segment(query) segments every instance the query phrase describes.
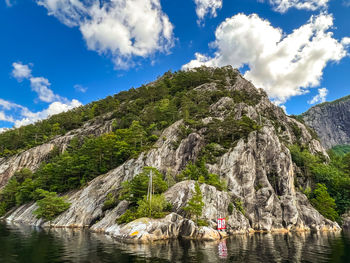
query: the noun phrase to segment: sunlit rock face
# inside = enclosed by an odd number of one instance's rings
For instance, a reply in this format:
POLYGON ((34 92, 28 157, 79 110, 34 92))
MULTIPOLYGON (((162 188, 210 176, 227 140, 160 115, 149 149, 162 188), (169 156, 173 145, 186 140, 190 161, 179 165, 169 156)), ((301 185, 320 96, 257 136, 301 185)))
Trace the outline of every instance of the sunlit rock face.
POLYGON ((49 157, 51 151, 56 147, 62 152, 66 149, 72 139, 77 136, 87 136, 91 135, 98 136, 111 131, 112 129, 112 122, 108 121, 100 123, 95 123, 94 120, 85 124, 83 127, 69 132, 63 136, 59 136, 55 138, 49 142, 38 146, 8 158, 0 158, 0 189, 4 187, 7 183, 9 179, 13 176, 15 172, 20 170, 23 168, 27 168, 33 171, 39 168, 40 164, 44 161, 49 157))
MULTIPOLYGON (((68 193, 68 199, 71 204, 70 208, 51 222, 44 222, 35 218, 32 213, 36 208, 36 204, 29 204, 15 209, 6 215, 6 220, 44 226, 89 228, 94 231, 108 233, 120 239, 135 240, 152 240, 186 236, 190 238, 213 239, 221 238, 220 234, 209 229, 216 228, 216 218, 226 216, 229 233, 246 233, 252 231, 283 232, 290 231, 327 230, 339 230, 338 224, 327 220, 312 207, 304 194, 298 192, 295 186, 297 168, 293 162, 287 145, 298 143, 308 146, 310 152, 322 154, 327 159, 328 155, 318 140, 311 135, 308 128, 296 120, 285 115, 283 110, 271 103, 263 90, 259 90, 237 73, 235 79, 227 78, 226 90, 252 94, 258 99, 255 103, 237 102, 224 96, 210 107, 210 113, 202 119, 203 126, 184 137, 180 136, 180 131, 185 122, 180 120, 165 129, 152 149, 89 182, 84 188, 68 193), (214 119, 223 120, 232 115, 237 121, 246 115, 259 125, 260 129, 249 133, 247 137, 239 139, 236 144, 219 156, 207 166, 209 172, 217 174, 227 185, 227 191, 218 191, 215 187, 204 184, 200 185, 205 205, 203 209, 202 218, 208 221, 209 228, 198 228, 191 224, 183 210, 194 191, 194 181, 181 181, 170 188, 165 194, 166 199, 173 205, 173 213, 166 218, 157 220, 139 220, 127 225, 117 225, 116 220, 128 209, 128 203, 123 201, 111 210, 103 211, 102 208, 108 194, 120 191, 122 182, 129 180, 141 172, 145 166, 155 167, 164 174, 169 173, 174 176, 182 171, 190 161, 195 162, 206 143, 207 124, 214 119), (138 231, 134 229, 142 229, 142 235, 132 234, 138 231), (230 213, 228 208, 231 203, 234 208, 230 213), (161 232, 155 232, 155 228, 162 228, 161 232)), ((198 93, 216 89, 217 83, 198 86, 198 93)), ((110 129, 107 124, 100 128, 101 132, 110 129)))
POLYGON ((313 128, 317 133, 323 146, 328 149, 334 146, 339 145, 350 144, 350 96, 328 103, 324 103, 317 105, 313 107, 302 115, 302 117, 306 124, 313 128))

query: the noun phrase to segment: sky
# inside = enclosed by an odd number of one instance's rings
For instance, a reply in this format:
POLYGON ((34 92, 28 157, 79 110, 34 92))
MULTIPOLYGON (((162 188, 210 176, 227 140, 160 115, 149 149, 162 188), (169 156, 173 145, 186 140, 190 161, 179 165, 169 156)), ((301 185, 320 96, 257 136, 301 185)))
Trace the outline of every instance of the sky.
POLYGON ((218 67, 229 65, 240 69, 241 73, 257 87, 265 89, 272 101, 285 109, 288 114, 299 114, 316 104, 326 101, 331 101, 350 94, 350 22, 348 18, 350 11, 350 0, 120 0, 0 0, 0 132, 8 128, 26 125, 55 114, 152 81, 167 71, 187 70, 202 65, 218 67))

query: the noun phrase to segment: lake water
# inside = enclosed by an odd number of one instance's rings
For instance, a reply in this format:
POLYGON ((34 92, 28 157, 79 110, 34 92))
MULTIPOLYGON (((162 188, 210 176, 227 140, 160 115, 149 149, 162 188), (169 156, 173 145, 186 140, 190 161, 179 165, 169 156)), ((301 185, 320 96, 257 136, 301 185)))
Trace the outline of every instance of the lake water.
POLYGON ((27 263, 82 262, 86 263, 113 262, 121 263, 126 262, 257 262, 345 262, 350 263, 350 233, 327 233, 321 234, 311 233, 289 234, 268 234, 238 235, 221 242, 199 242, 174 240, 167 242, 158 242, 151 245, 131 245, 119 243, 105 235, 93 233, 88 231, 57 229, 46 230, 19 225, 0 223, 0 262, 10 263, 14 262, 27 263))

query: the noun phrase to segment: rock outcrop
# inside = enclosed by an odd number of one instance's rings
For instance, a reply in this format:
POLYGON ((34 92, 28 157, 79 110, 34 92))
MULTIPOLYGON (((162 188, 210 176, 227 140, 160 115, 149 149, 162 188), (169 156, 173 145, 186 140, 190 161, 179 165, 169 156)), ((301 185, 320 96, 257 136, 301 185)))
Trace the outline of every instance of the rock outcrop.
POLYGON ((328 102, 317 105, 313 107, 303 114, 301 115, 306 124, 313 128, 317 133, 322 143, 322 145, 328 149, 334 146, 339 145, 350 144, 350 96, 348 96, 332 102, 328 102))
POLYGON ((108 121, 100 123, 96 123, 95 124, 96 120, 86 123, 83 127, 69 132, 63 136, 59 136, 50 141, 49 142, 30 149, 21 153, 15 155, 8 158, 0 158, 0 189, 4 187, 7 183, 9 179, 13 176, 15 172, 20 170, 23 168, 27 168, 34 171, 39 167, 41 163, 47 159, 51 151, 56 147, 62 152, 66 149, 72 139, 77 136, 88 136, 90 135, 99 136, 112 130, 112 122, 108 121))
POLYGON ((348 212, 346 213, 342 216, 343 225, 342 223, 342 228, 345 230, 349 231, 350 229, 350 212, 348 212))
MULTIPOLYGON (((226 217, 230 233, 245 233, 251 231, 291 231, 326 230, 335 231, 340 229, 337 223, 326 219, 312 207, 305 195, 295 190, 296 169, 287 145, 297 143, 308 145, 310 152, 322 154, 328 159, 326 151, 303 124, 285 115, 284 111, 271 103, 263 90, 258 90, 241 76, 237 75, 234 80, 228 80, 226 89, 230 92, 249 92, 249 101, 236 102, 228 97, 223 97, 210 107, 210 114, 202 120, 203 126, 184 137, 180 137, 180 130, 186 123, 181 120, 174 123, 163 131, 159 139, 149 151, 141 153, 137 158, 129 160, 120 166, 94 179, 83 188, 67 194, 71 207, 48 224, 32 216, 36 208, 36 204, 28 204, 10 211, 4 218, 10 221, 43 226, 89 228, 94 231, 107 233, 119 239, 130 241, 145 241, 181 237, 213 240, 223 237, 215 230, 217 216, 226 217), (206 165, 209 171, 219 175, 227 184, 227 191, 219 191, 213 186, 202 184, 201 189, 205 205, 203 211, 202 218, 208 221, 209 227, 197 228, 192 221, 184 218, 185 214, 183 208, 191 197, 194 187, 194 181, 180 182, 171 187, 165 194, 166 199, 173 204, 173 213, 160 220, 140 219, 125 225, 117 225, 116 220, 128 209, 128 203, 124 200, 111 210, 103 211, 103 204, 109 193, 118 193, 123 182, 131 179, 142 171, 143 167, 148 166, 154 167, 163 173, 169 173, 174 176, 183 170, 189 161, 195 162, 206 143, 206 125, 214 119, 224 120, 228 115, 240 120, 243 116, 247 116, 258 124, 260 128, 249 133, 246 138, 239 139, 233 146, 220 156, 215 157, 215 162, 206 165), (228 209, 230 202, 235 206, 231 214, 228 209)), ((197 91, 216 89, 216 84, 198 86, 197 91)))

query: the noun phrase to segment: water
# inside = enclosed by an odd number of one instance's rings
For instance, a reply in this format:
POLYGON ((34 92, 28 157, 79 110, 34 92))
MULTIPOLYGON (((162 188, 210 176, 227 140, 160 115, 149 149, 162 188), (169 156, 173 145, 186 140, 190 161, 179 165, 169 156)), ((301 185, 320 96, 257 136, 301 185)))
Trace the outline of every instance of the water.
POLYGON ((151 245, 131 244, 120 244, 106 235, 93 233, 87 231, 59 229, 44 230, 39 228, 33 228, 26 226, 0 223, 0 262, 13 263, 11 262, 30 263, 80 262, 89 263, 116 262, 120 263, 127 262, 255 262, 350 262, 350 233, 327 233, 321 234, 311 233, 289 234, 267 234, 239 235, 220 242, 199 242, 174 240, 167 242, 158 242, 151 245))

